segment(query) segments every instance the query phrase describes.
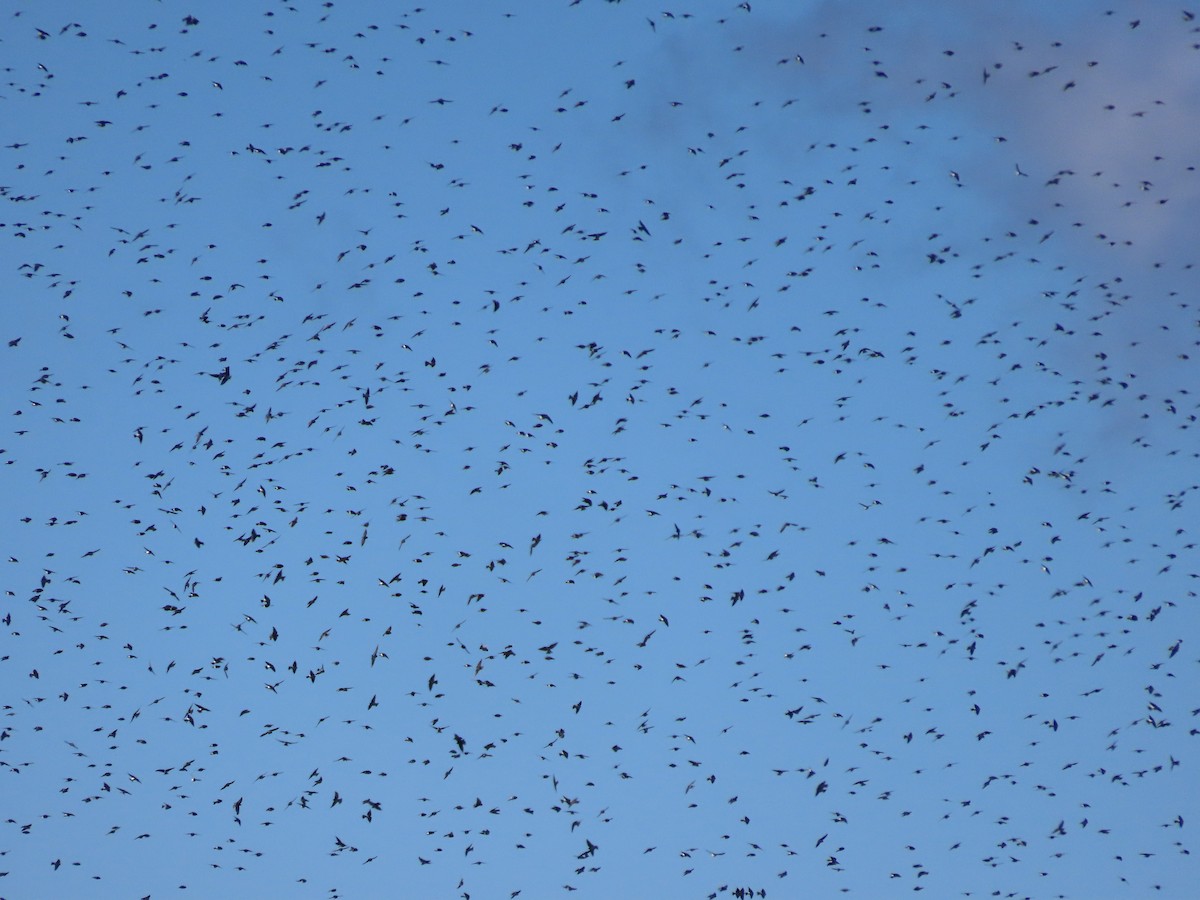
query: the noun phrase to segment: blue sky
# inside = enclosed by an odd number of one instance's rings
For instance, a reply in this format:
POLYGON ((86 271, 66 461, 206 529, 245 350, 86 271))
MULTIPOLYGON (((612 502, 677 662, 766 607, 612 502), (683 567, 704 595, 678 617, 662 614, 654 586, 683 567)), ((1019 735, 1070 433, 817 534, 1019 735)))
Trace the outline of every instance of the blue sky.
POLYGON ((4 307, 0 361, 9 426, 0 439, 4 503, 0 897, 151 896, 723 897, 745 888, 771 896, 1187 897, 1196 879, 1188 835, 1198 815, 1194 786, 1196 369, 1197 20, 1169 4, 943 4, 725 3, 668 11, 642 3, 253 3, 189 6, 171 1, 108 10, 54 1, 4 11, 0 233, 4 307))

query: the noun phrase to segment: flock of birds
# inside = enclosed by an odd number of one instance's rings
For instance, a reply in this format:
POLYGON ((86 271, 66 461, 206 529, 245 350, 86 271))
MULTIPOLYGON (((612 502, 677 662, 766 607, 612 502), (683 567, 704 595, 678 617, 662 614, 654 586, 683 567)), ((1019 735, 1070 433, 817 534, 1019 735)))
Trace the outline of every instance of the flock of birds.
POLYGON ((320 896, 789 898, 802 896, 1189 897, 1199 879, 1189 845, 1197 810, 1197 489, 1200 316, 1194 253, 1200 27, 1193 12, 1138 2, 945 11, 927 18, 894 6, 729 2, 665 11, 634 2, 376 4, 263 0, 210 11, 167 0, 106 15, 77 2, 10 10, 1 31, 0 278, 4 287, 3 580, 0 650, 0 896, 320 896))

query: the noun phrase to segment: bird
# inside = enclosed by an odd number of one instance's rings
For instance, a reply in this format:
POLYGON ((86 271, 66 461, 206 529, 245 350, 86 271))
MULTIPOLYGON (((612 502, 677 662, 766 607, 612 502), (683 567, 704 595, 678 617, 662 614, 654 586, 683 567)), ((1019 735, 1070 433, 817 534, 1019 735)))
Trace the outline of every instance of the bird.
POLYGON ((1188 896, 1195 655, 1196 349, 1194 12, 1072 4, 915 20, 898 7, 746 4, 653 11, 575 0, 536 11, 454 3, 383 9, 296 4, 267 8, 261 25, 134 4, 104 21, 18 10, 6 32, 6 146, 0 148, 0 278, 12 320, 1 375, 10 426, 0 437, 5 540, 0 767, 21 790, 0 838, 6 896, 62 895, 199 893, 372 895, 383 866, 397 884, 458 896, 621 896, 643 883, 673 897, 979 891, 1097 897, 1188 896))

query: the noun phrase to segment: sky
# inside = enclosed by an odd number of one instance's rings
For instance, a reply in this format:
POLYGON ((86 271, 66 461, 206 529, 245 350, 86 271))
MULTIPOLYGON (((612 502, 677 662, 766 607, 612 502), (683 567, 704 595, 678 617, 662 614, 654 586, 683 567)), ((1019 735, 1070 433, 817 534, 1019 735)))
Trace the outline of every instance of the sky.
POLYGON ((834 897, 1192 897, 1195 887, 1197 615, 1198 315, 1194 223, 1200 219, 1200 20, 1171 3, 713 2, 667 10, 637 0, 553 2, 128 2, 113 8, 51 0, 0 9, 0 251, 1 323, 0 544, 0 897, 286 896, 291 897, 834 897))

